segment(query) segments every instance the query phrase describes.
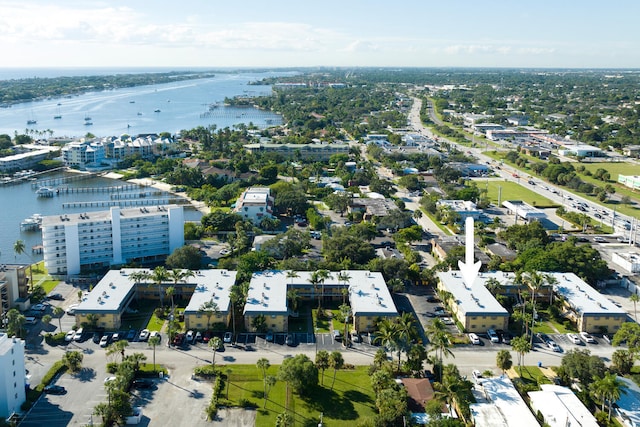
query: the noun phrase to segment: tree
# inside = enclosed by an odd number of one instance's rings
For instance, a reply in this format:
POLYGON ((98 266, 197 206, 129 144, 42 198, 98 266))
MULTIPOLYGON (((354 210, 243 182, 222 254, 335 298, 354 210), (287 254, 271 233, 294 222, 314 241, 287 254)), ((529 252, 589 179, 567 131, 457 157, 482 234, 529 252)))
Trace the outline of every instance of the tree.
POLYGON ((305 354, 299 354, 295 356, 296 357, 284 359, 278 371, 278 379, 285 382, 292 387, 293 390, 300 395, 304 395, 317 386, 318 380, 318 370, 313 362, 305 354))
POLYGON ((321 385, 325 384, 324 383, 324 374, 325 370, 329 368, 329 353, 325 350, 319 350, 316 355, 315 362, 316 367, 321 371, 321 385))
POLYGON ((165 263, 170 269, 179 269, 196 270, 200 269, 202 261, 202 256, 199 249, 190 245, 186 245, 174 250, 173 253, 168 256, 165 263))
POLYGON ((125 359, 125 350, 128 346, 129 344, 127 340, 120 340, 118 341, 113 343, 108 347, 106 352, 107 356, 110 356, 115 354, 120 353, 122 360, 123 363, 125 359))
POLYGON ((153 336, 149 338, 148 343, 152 348, 153 350, 153 365, 154 373, 156 370, 156 348, 160 343, 160 336, 153 336))
POLYGON ((211 338, 208 344, 208 345, 212 350, 213 354, 212 359, 212 366, 215 367, 215 358, 217 350, 221 347, 222 343, 222 340, 218 337, 214 337, 212 338, 211 338))
POLYGON ((333 378, 331 389, 333 390, 333 389, 335 382, 337 371, 337 370, 342 369, 342 368, 344 364, 344 360, 341 352, 337 351, 333 351, 329 356, 329 367, 334 369, 334 373, 333 378))
POLYGON ((500 350, 496 356, 496 364, 498 368, 505 372, 511 368, 513 364, 511 354, 508 350, 500 350))
MULTIPOLYGON (((426 332, 427 337, 433 348, 435 349, 438 362, 440 368, 443 366, 443 357, 447 357, 450 356, 455 357, 450 348, 450 335, 444 322, 440 319, 436 317, 428 326, 426 332)), ((440 380, 442 381, 442 370, 440 369, 440 380)))
MULTIPOLYGON (((267 393, 266 388, 267 384, 266 383, 266 376, 267 378, 266 372, 269 368, 271 366, 269 360, 265 358, 260 358, 256 363, 256 365, 262 372, 264 391, 264 393, 265 397, 267 393)), ((265 406, 266 404, 266 396, 265 398, 265 406)))
POLYGON ((612 355, 612 367, 618 374, 623 375, 628 375, 633 367, 635 359, 633 354, 627 350, 620 349, 614 351, 612 355))
POLYGON ((207 329, 209 329, 211 317, 215 314, 217 316, 219 312, 219 309, 217 303, 216 303, 212 300, 204 302, 198 309, 198 312, 203 313, 204 313, 207 318, 207 329))
POLYGON ((16 336, 21 337, 23 336, 25 321, 26 323, 26 317, 22 314, 17 310, 17 309, 13 308, 8 311, 6 316, 7 322, 7 334, 10 336, 16 336))
POLYGON ((260 314, 256 316, 251 320, 251 326, 254 330, 258 332, 262 332, 266 331, 267 327, 266 321, 266 317, 264 314, 260 314))
POLYGON ((61 318, 64 314, 65 312, 63 308, 56 306, 53 309, 53 315, 58 319, 59 323, 59 331, 62 331, 61 322, 61 318))
POLYGON ((634 354, 637 357, 640 352, 640 324, 633 322, 625 322, 615 334, 612 341, 612 345, 619 346, 622 342, 626 342, 628 350, 634 354))
POLYGON ((517 352, 519 356, 518 360, 518 364, 520 372, 520 376, 522 376, 522 366, 524 363, 524 356, 532 350, 532 346, 528 338, 524 335, 522 336, 516 337, 511 340, 512 349, 517 352))
MULTIPOLYGON (((17 256, 25 253, 26 246, 24 241, 22 240, 18 240, 14 243, 13 248, 15 254, 15 258, 17 261, 17 256)), ((33 268, 31 264, 29 267, 30 276, 30 280, 29 285, 32 288, 34 284, 33 281, 33 268)))
POLYGON ((162 284, 168 279, 168 273, 166 269, 162 266, 158 266, 152 271, 151 278, 156 285, 158 286, 158 290, 160 299, 161 307, 163 307, 163 302, 164 292, 162 288, 162 284))
POLYGON ((603 404, 606 402, 608 407, 608 421, 611 421, 612 405, 620 398, 622 393, 627 393, 623 390, 624 385, 623 381, 619 379, 617 375, 613 373, 607 373, 602 377, 593 382, 593 389, 597 390, 597 394, 601 396, 603 404))
POLYGON ((407 393, 404 387, 397 388, 391 387, 382 390, 377 394, 375 403, 380 417, 384 423, 383 425, 391 425, 395 426, 399 425, 403 425, 403 416, 405 416, 407 411, 407 393))
POLYGON ((378 324, 378 330, 374 341, 381 344, 390 351, 394 351, 398 346, 398 337, 397 324, 386 319, 378 324))
POLYGON ((67 351, 63 356, 63 362, 71 372, 76 372, 80 370, 83 359, 83 354, 78 351, 67 351))
POLYGON ((264 403, 264 407, 266 407, 266 403, 271 389, 275 384, 277 382, 277 378, 275 376, 271 375, 267 375, 265 378, 265 386, 264 403))
POLYGON ((637 323, 637 308, 636 306, 639 301, 640 301, 640 297, 637 293, 633 293, 629 298, 630 301, 633 302, 634 308, 634 316, 637 323))
POLYGON ((297 312, 298 305, 301 298, 299 294, 297 289, 292 288, 287 291, 287 298, 292 309, 294 313, 297 312))
POLYGON ((589 350, 581 350, 575 349, 567 352, 565 356, 562 358, 561 365, 562 370, 571 378, 577 379, 584 385, 588 384, 592 379, 594 377, 602 377, 606 370, 604 362, 597 356, 591 355, 589 350))
POLYGON ((42 321, 44 325, 48 326, 50 323, 52 319, 52 316, 47 314, 42 317, 42 321))

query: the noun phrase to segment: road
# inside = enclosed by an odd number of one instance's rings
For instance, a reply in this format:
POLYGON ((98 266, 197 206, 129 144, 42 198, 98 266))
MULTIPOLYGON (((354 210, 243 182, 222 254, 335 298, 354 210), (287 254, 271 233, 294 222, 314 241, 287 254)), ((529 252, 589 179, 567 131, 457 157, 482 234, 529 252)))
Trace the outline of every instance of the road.
MULTIPOLYGON (((613 226, 618 234, 628 236, 633 233, 630 243, 637 241, 638 229, 637 220, 632 217, 618 213, 614 210, 592 202, 568 191, 566 188, 560 187, 532 178, 527 175, 523 176, 523 172, 508 166, 500 165, 500 169, 494 168, 494 172, 503 179, 527 186, 532 190, 563 206, 568 210, 586 214, 595 220, 613 226), (578 209, 581 203, 584 211, 578 209), (527 182, 532 180, 533 186, 527 182), (629 231, 632 226, 633 230, 629 231)), ((420 117, 420 111, 422 107, 422 100, 418 98, 413 98, 413 104, 409 114, 409 119, 414 129, 429 138, 443 140, 455 147, 459 150, 471 154, 481 162, 488 164, 495 163, 494 159, 483 154, 481 148, 463 146, 453 141, 435 135, 426 127, 422 123, 420 117)), ((436 115, 430 102, 427 110, 433 123, 443 124, 436 115)))

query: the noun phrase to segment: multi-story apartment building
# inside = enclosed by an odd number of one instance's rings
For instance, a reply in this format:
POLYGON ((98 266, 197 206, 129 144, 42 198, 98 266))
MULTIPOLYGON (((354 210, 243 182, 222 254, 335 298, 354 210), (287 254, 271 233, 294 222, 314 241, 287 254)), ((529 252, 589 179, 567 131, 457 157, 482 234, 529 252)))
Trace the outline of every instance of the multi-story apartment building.
POLYGON ((103 162, 105 158, 105 149, 104 144, 100 141, 88 141, 82 140, 69 143, 61 149, 63 160, 66 166, 79 168, 94 167, 99 167, 103 162))
MULTIPOLYGON (((0 266, 0 318, 4 318, 5 314, 12 308, 17 305, 20 299, 26 302, 28 295, 28 279, 26 272, 27 265, 8 265, 4 264, 0 266)), ((24 309, 28 307, 21 306, 20 308, 24 309)))
POLYGON ((6 419, 19 412, 21 405, 26 401, 26 389, 25 384, 26 375, 24 357, 24 352, 25 342, 19 338, 9 337, 4 333, 0 333, 0 365, 3 369, 0 369, 0 418, 6 419))
POLYGON ((45 266, 51 274, 79 274, 82 268, 106 267, 135 261, 140 262, 151 262, 161 259, 176 249, 184 245, 184 215, 182 206, 158 206, 126 209, 114 207, 107 211, 43 217, 42 228, 45 266))
POLYGON ((258 225, 265 217, 273 217, 274 198, 270 194, 270 189, 266 187, 250 187, 242 193, 236 202, 234 212, 238 213, 244 218, 252 220, 254 224, 258 225))
POLYGON ((314 160, 318 161, 327 160, 334 154, 349 154, 349 145, 344 143, 329 143, 289 144, 267 143, 253 143, 244 145, 244 148, 251 153, 276 153, 288 159, 299 159, 314 160))
POLYGON ((41 161, 55 156, 60 150, 60 148, 56 146, 44 146, 32 144, 26 144, 18 147, 20 151, 15 154, 5 157, 0 158, 0 172, 6 173, 31 168, 35 166, 41 161))

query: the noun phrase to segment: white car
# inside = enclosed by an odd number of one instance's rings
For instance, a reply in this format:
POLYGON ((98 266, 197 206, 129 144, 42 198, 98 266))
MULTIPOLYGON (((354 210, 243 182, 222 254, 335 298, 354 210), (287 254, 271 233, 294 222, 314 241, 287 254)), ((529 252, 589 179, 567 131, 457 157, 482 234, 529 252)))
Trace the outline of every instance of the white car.
POLYGON ((67 308, 66 313, 69 315, 73 315, 75 314, 75 310, 78 306, 80 304, 72 304, 67 308))
POLYGON ((152 338, 157 337, 161 339, 161 337, 160 332, 156 331, 151 331, 149 337, 150 338, 152 338))
POLYGON ((231 343, 232 341, 232 336, 233 338, 232 332, 225 332, 223 336, 223 342, 226 343, 231 343))
POLYGON ((138 341, 147 341, 150 336, 150 332, 148 329, 144 329, 140 331, 138 339, 140 340, 138 341))
POLYGON ((554 352, 561 352, 561 350, 559 346, 552 340, 549 340, 547 343, 548 348, 554 352))
POLYGON ((482 384, 482 381, 483 377, 480 371, 478 370, 473 370, 472 375, 472 376, 474 380, 477 384, 482 384))
POLYGON ((108 384, 109 383, 116 380, 118 378, 115 376, 108 376, 110 377, 106 377, 104 381, 104 384, 108 384))
POLYGON ((78 328, 80 329, 77 329, 73 338, 74 341, 80 341, 82 338, 83 332, 83 328, 78 328))
POLYGON ((580 336, 585 342, 592 344, 595 344, 596 342, 595 338, 588 333, 586 332, 582 332, 581 331, 580 336))
POLYGON ((452 318, 450 317, 444 317, 443 319, 442 317, 442 322, 446 325, 453 325, 455 324, 452 318))
POLYGON ((65 340, 66 342, 70 342, 74 339, 76 332, 75 330, 71 330, 67 332, 65 336, 65 340))
POLYGON ((500 339, 495 330, 491 329, 490 328, 487 332, 491 342, 494 343, 499 343, 500 341, 500 339))
POLYGON ((481 343, 480 338, 474 333, 469 333, 468 336, 470 340, 470 342, 474 345, 480 345, 481 343))
POLYGON ((223 256, 230 254, 232 252, 228 249, 223 249, 219 251, 219 254, 223 256))
POLYGON ((104 334, 106 335, 103 335, 99 343, 99 346, 103 348, 108 346, 109 341, 110 337, 109 334, 104 334))
POLYGON ((582 345, 583 343, 578 336, 578 335, 572 333, 568 333, 567 336, 568 338, 573 344, 582 345))

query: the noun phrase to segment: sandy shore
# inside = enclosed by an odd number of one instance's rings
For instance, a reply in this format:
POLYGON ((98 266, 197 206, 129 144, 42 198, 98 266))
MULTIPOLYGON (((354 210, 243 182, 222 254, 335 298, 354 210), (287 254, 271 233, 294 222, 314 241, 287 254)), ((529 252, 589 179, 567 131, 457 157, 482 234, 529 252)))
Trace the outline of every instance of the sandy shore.
MULTIPOLYGON (((204 215, 210 213, 210 208, 205 203, 189 198, 185 192, 177 192, 172 189, 172 185, 146 178, 139 179, 131 179, 126 182, 129 182, 148 187, 152 187, 162 191, 176 195, 189 201, 192 206, 204 215)), ((124 175, 113 172, 108 172, 102 176, 111 179, 122 179, 124 175)))

